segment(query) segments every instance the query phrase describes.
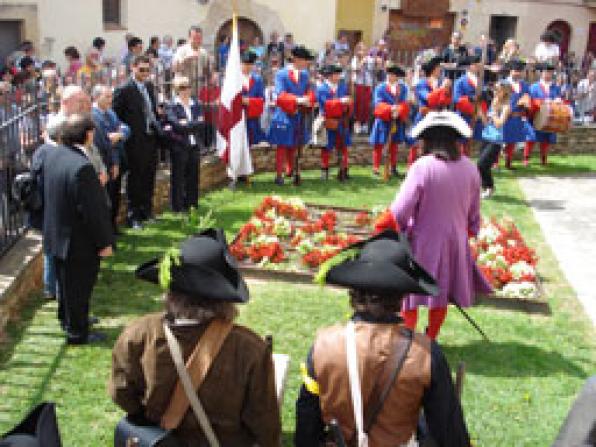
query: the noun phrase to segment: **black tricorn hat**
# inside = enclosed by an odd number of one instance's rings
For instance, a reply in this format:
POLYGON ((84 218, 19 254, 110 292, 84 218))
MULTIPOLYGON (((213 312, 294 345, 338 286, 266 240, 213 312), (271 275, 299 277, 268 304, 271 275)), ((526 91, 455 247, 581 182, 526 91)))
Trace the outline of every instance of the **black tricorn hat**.
POLYGON ((521 71, 525 70, 527 64, 523 61, 518 59, 513 59, 506 63, 505 68, 507 70, 521 71))
POLYGON ((254 51, 249 51, 244 52, 241 57, 241 62, 245 64, 254 64, 257 60, 258 56, 257 55, 254 51))
MULTIPOLYGON (((242 303, 249 301, 249 292, 247 286, 239 272, 236 261, 229 251, 223 229, 208 229, 183 241, 180 246, 179 263, 172 262, 170 268, 170 275, 169 290, 206 300, 242 303)), ((135 273, 136 277, 159 285, 160 267, 160 260, 156 258, 139 266, 135 273)))
POLYGON ((386 72, 392 74, 393 74, 399 77, 403 77, 407 74, 403 68, 396 64, 388 64, 386 68, 386 72))
POLYGON ((329 76, 336 73, 342 73, 343 69, 340 65, 336 64, 328 64, 330 65, 326 65, 321 68, 320 73, 324 76, 329 76))
POLYGON ((443 61, 442 57, 436 56, 435 56, 423 64, 422 65, 422 69, 426 76, 430 76, 430 75, 434 70, 436 67, 440 65, 443 61))
POLYGON ((307 60, 312 60, 314 59, 314 55, 305 47, 301 45, 298 45, 293 48, 291 52, 292 57, 307 60))
POLYGON ((325 279, 326 283, 363 291, 399 297, 409 293, 436 296, 439 292, 436 281, 429 273, 414 260, 408 243, 405 237, 391 230, 387 230, 367 240, 354 245, 349 248, 361 248, 358 256, 354 259, 345 261, 329 269, 325 279))
POLYGON ((482 59, 481 56, 477 55, 466 55, 468 56, 461 57, 457 62, 457 66, 460 67, 466 67, 475 64, 480 63, 482 59))
POLYGON ((553 71, 555 70, 555 66, 553 64, 546 62, 542 62, 544 63, 538 63, 535 65, 535 69, 539 71, 553 71))

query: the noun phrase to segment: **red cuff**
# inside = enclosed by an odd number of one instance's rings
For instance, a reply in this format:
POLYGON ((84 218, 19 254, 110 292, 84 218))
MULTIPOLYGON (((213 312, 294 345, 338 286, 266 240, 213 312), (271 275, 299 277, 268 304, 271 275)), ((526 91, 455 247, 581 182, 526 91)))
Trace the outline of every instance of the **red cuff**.
POLYGON ((467 96, 462 96, 458 101, 456 105, 456 110, 467 116, 472 116, 474 113, 474 106, 467 96))
POLYGON ((408 103, 404 102, 403 102, 398 105, 398 115, 399 119, 403 122, 407 121, 409 117, 410 109, 408 103))
POLYGON ((391 121, 392 117, 392 106, 389 104, 381 102, 375 107, 374 116, 384 121, 391 121))
POLYGON ((316 103, 316 96, 314 91, 313 90, 309 90, 306 94, 305 97, 306 95, 309 99, 312 108, 316 103))
POLYGON ((483 101, 482 101, 480 106, 483 114, 486 115, 487 115, 488 111, 488 106, 487 102, 483 101))
POLYGON ((264 108, 264 98, 254 97, 256 98, 249 98, 249 102, 246 110, 248 119, 252 119, 259 118, 263 114, 264 108))
POLYGON ((427 101, 428 107, 434 109, 438 109, 442 104, 442 89, 438 89, 428 94, 427 101))
POLYGON ((290 115, 294 115, 297 111, 297 107, 296 96, 292 94, 284 92, 279 95, 276 102, 277 106, 281 108, 284 112, 290 115))
POLYGON ((539 111, 542 105, 543 101, 544 100, 538 99, 532 99, 531 101, 531 105, 530 114, 533 116, 539 111))
POLYGON ((330 99, 325 102, 324 113, 326 118, 341 118, 343 113, 343 107, 340 99, 330 99))
POLYGON ((389 209, 384 212, 376 219, 374 227, 374 234, 379 234, 385 230, 390 229, 395 231, 399 231, 399 227, 392 212, 389 209))

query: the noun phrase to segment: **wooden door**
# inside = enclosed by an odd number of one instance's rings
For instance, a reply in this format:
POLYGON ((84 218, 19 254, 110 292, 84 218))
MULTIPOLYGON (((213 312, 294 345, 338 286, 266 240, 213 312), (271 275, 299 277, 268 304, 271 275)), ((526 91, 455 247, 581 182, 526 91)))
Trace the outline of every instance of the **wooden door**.
POLYGON ((557 20, 549 25, 547 29, 553 32, 557 35, 559 39, 559 43, 561 58, 565 57, 569 49, 570 40, 571 36, 571 27, 569 23, 565 21, 561 20, 557 20))
MULTIPOLYGON (((240 17, 238 20, 238 30, 241 48, 243 50, 253 45, 254 38, 258 36, 263 44, 263 33, 257 24, 253 21, 244 17, 240 17)), ((232 21, 229 20, 223 24, 218 32, 216 37, 215 48, 219 48, 220 43, 223 36, 231 36, 232 32, 232 21)))

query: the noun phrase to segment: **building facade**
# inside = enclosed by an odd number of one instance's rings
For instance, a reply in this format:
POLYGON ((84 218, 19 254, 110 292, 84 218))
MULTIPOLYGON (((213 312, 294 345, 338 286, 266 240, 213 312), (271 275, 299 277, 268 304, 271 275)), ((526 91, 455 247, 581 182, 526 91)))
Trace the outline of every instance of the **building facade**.
MULTIPOLYGON (((9 0, 0 2, 0 37, 5 37, 0 43, 0 56, 4 57, 14 49, 13 42, 29 39, 35 43, 41 56, 64 64, 63 49, 72 44, 82 53, 89 48, 94 37, 101 36, 107 41, 106 56, 116 57, 124 46, 125 34, 129 32, 148 42, 150 36, 170 34, 176 39, 186 37, 190 25, 200 25, 204 31, 204 45, 211 50, 222 30, 228 25, 232 15, 232 0, 9 0)), ((250 35, 259 34, 267 42, 272 31, 276 31, 282 35, 287 32, 293 33, 295 41, 317 49, 323 42, 334 39, 336 16, 336 0, 302 0, 298 2, 289 2, 277 0, 237 0, 238 14, 242 19, 242 30, 250 35)))
MULTIPOLYGON (((452 30, 462 30, 466 42, 476 43, 484 33, 501 43, 511 36, 519 41, 524 54, 531 55, 541 33, 548 28, 555 30, 562 38, 563 51, 572 51, 580 58, 587 50, 596 51, 596 0, 556 0, 548 1, 526 0, 302 0, 295 2, 276 0, 238 0, 238 13, 241 18, 241 32, 246 40, 258 34, 267 42, 272 31, 293 33, 295 41, 314 49, 322 48, 325 42, 334 40, 338 32, 346 32, 352 43, 362 40, 369 45, 385 36, 399 54, 407 56, 419 49, 447 44, 452 30)), ((127 32, 137 35, 147 42, 151 35, 171 34, 175 38, 185 37, 189 26, 197 24, 203 27, 205 47, 213 49, 218 39, 229 28, 232 0, 1 0, 0 5, 0 57, 4 58, 22 40, 29 39, 35 43, 42 57, 64 63, 63 50, 67 45, 75 45, 83 54, 95 36, 103 36, 107 42, 107 55, 115 58, 124 46, 124 37, 127 32)))

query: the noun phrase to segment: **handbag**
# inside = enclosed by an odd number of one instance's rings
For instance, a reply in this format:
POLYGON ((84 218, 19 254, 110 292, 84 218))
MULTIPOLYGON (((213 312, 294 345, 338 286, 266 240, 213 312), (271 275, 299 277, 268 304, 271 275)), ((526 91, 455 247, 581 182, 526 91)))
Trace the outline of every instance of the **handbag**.
POLYGON ((503 128, 497 128, 491 123, 484 127, 482 134, 482 139, 490 143, 500 144, 503 143, 503 128))
POLYGON ((48 447, 62 447, 61 440, 57 422, 54 403, 45 402, 40 404, 36 407, 13 429, 0 438, 0 446, 5 447, 18 447, 25 446, 48 447))
POLYGON ((173 431, 181 422, 190 404, 211 447, 220 447, 209 421, 195 390, 199 389, 213 361, 216 357, 232 327, 231 323, 218 320, 213 320, 199 341, 185 366, 179 344, 165 321, 164 330, 172 358, 179 376, 179 380, 175 388, 169 405, 162 418, 161 426, 137 421, 128 416, 123 417, 116 426, 114 437, 114 447, 127 447, 132 440, 139 447, 185 447, 186 443, 176 438, 173 431))

